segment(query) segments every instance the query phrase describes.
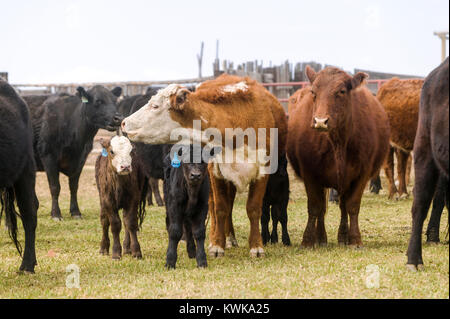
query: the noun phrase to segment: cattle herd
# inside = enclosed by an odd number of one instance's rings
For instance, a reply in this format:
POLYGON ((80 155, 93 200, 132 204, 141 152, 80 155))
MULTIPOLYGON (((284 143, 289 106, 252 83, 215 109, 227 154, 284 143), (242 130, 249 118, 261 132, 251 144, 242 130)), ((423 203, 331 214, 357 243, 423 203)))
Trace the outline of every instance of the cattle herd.
POLYGON ((341 215, 337 239, 339 244, 357 248, 363 245, 358 222, 362 195, 367 185, 372 179, 371 190, 379 191, 379 171, 384 168, 388 183, 388 197, 398 199, 408 196, 409 169, 413 166, 415 175, 411 236, 407 253, 407 268, 414 271, 423 268, 422 239, 423 224, 432 201, 433 207, 427 233, 427 241, 439 241, 440 217, 445 204, 448 210, 449 191, 449 58, 423 79, 400 80, 395 78, 382 85, 375 97, 365 86, 366 74, 359 72, 352 76, 337 68, 329 67, 317 73, 308 66, 305 71, 311 85, 296 92, 289 100, 288 115, 274 96, 255 80, 225 74, 192 88, 174 84, 158 90, 151 88, 143 95, 123 96, 120 87, 110 90, 98 85, 86 90, 80 86, 75 95, 66 94, 19 96, 9 84, 0 79, 0 188, 1 210, 10 236, 21 255, 22 248, 17 236, 17 216, 21 218, 25 234, 25 243, 20 270, 33 272, 36 264, 35 235, 39 202, 35 192, 36 171, 46 171, 52 199, 51 218, 59 221, 63 218, 58 202, 60 190, 59 172, 69 177, 71 217, 81 218, 77 197, 79 178, 98 130, 105 129, 116 133, 111 139, 100 140, 102 151, 95 163, 95 175, 100 201, 101 240, 99 253, 109 255, 109 227, 113 238, 111 258, 120 259, 124 253, 142 259, 138 233, 145 216, 145 206, 152 203, 152 192, 158 205, 165 205, 168 240, 166 268, 176 268, 178 242, 184 238, 189 257, 196 259, 198 267, 207 267, 205 246, 206 226, 210 223, 208 252, 211 257, 224 257, 225 249, 237 245, 232 218, 233 206, 237 192, 248 190, 246 210, 250 222, 249 251, 251 257, 263 257, 265 244, 278 242, 278 222, 282 226, 281 241, 285 246, 291 245, 287 227, 289 194, 288 162, 306 187, 308 219, 300 246, 309 247, 328 244, 325 222, 329 190, 334 188, 341 215), (188 132, 189 141, 180 144, 173 138, 174 132, 188 132), (394 153, 397 158, 398 186, 394 178, 394 153), (159 194, 158 180, 163 180, 164 201, 159 194), (120 241, 121 228, 120 209, 123 215, 124 241, 120 241), (235 134, 227 139, 230 130, 244 133, 242 140, 235 134), (258 132, 252 145, 252 132, 258 132), (272 218, 272 232, 268 227, 272 218))

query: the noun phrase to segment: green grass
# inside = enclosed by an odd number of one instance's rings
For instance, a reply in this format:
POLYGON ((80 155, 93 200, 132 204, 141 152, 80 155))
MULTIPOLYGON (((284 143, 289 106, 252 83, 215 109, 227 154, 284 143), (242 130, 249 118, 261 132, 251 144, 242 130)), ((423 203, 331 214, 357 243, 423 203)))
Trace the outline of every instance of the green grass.
MULTIPOLYGON (((285 247, 281 244, 266 246, 264 258, 253 259, 249 257, 247 238, 249 231, 249 223, 246 215, 244 194, 238 195, 233 212, 234 221, 239 247, 226 250, 224 258, 215 259, 208 257, 208 269, 197 269, 195 260, 188 259, 184 242, 179 244, 177 269, 169 271, 164 268, 168 238, 165 228, 165 209, 152 206, 147 208, 147 216, 139 237, 144 258, 138 261, 127 255, 119 261, 114 261, 108 256, 98 254, 101 235, 99 216, 99 201, 92 167, 86 167, 80 180, 79 201, 84 220, 72 220, 69 216, 69 196, 66 177, 61 177, 62 188, 60 202, 64 220, 60 222, 52 221, 49 216, 51 202, 45 175, 38 172, 37 191, 40 201, 36 245, 38 265, 35 274, 18 274, 20 259, 3 226, 0 231, 0 298, 449 298, 449 245, 424 245, 425 272, 409 273, 405 268, 407 243, 409 238, 411 199, 396 202, 387 200, 385 189, 379 196, 366 193, 363 198, 360 217, 360 225, 364 247, 361 251, 337 246, 337 230, 340 214, 337 205, 330 205, 326 220, 328 247, 303 250, 299 248, 307 217, 305 192, 302 184, 291 175, 291 201, 288 208, 289 220, 288 228, 293 246, 285 247), (66 268, 70 263, 80 266, 80 288, 66 288, 66 268), (376 265, 380 272, 379 288, 366 288, 366 269, 367 265, 376 265)), ((447 214, 446 210, 442 218, 441 238, 445 237, 447 214)), ((23 231, 20 227, 20 237, 23 243, 23 231)))

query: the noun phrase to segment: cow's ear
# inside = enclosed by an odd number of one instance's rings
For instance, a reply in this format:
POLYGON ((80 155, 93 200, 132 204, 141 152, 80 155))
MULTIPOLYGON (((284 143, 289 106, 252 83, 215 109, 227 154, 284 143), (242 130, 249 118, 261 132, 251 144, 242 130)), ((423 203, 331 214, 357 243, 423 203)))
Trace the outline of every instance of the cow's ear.
POLYGON ((100 138, 99 142, 103 148, 108 149, 108 148, 110 145, 110 141, 111 140, 107 139, 100 138))
POLYGON ((83 103, 89 103, 91 101, 91 97, 90 96, 83 87, 81 87, 81 86, 77 88, 77 96, 81 99, 83 103))
POLYGON ((115 88, 111 90, 111 93, 117 97, 119 97, 122 93, 122 88, 120 87, 115 87, 115 88))
POLYGON ((308 65, 306 67, 306 74, 311 84, 313 83, 316 77, 317 73, 308 65))
POLYGON ((180 89, 176 92, 174 99, 171 104, 171 107, 176 110, 182 111, 184 108, 189 94, 191 94, 192 93, 188 90, 184 88, 180 89))
POLYGON ((351 89, 355 89, 359 87, 364 81, 364 80, 368 78, 370 76, 366 73, 362 72, 357 72, 352 78, 350 82, 351 86, 351 89))

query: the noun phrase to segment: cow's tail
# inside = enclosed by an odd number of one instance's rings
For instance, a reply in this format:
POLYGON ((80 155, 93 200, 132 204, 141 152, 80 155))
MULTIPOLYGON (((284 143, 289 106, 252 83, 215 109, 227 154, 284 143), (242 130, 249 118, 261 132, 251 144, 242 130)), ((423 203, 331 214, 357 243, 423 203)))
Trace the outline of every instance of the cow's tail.
POLYGON ((140 231, 142 228, 142 224, 145 218, 146 212, 145 208, 146 204, 146 197, 148 189, 148 181, 149 180, 145 179, 143 188, 141 193, 141 197, 139 202, 138 213, 137 215, 138 219, 138 227, 140 231))
POLYGON ((17 238, 17 215, 20 219, 22 217, 16 212, 14 204, 15 198, 14 188, 10 187, 0 190, 0 221, 4 211, 5 215, 5 219, 8 230, 9 235, 15 245, 18 252, 22 257, 22 248, 17 238))

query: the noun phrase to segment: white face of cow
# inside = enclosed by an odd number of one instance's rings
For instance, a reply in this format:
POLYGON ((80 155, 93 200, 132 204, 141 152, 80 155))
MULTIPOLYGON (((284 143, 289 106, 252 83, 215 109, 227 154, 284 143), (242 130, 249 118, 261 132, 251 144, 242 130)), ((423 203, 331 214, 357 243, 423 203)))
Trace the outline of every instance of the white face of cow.
POLYGON ((124 175, 129 174, 132 170, 131 166, 132 160, 131 154, 132 148, 131 142, 126 137, 122 136, 114 136, 110 142, 110 153, 112 166, 119 175, 124 175))
POLYGON ((173 129, 181 128, 180 124, 172 119, 170 115, 170 97, 178 92, 176 91, 181 88, 180 85, 172 84, 167 87, 158 91, 158 93, 151 98, 148 103, 139 110, 126 118, 122 122, 122 131, 127 134, 130 139, 135 142, 143 142, 149 144, 159 144, 170 143, 170 135, 173 129))

